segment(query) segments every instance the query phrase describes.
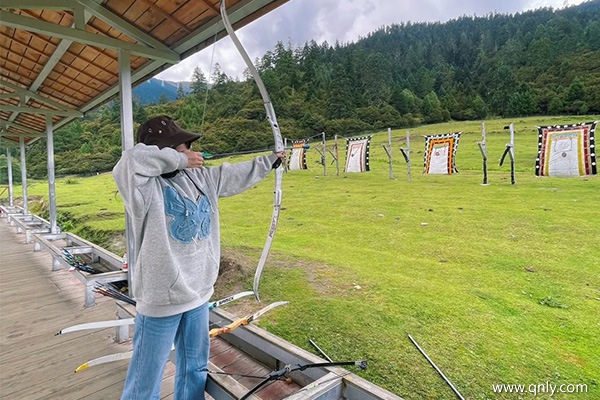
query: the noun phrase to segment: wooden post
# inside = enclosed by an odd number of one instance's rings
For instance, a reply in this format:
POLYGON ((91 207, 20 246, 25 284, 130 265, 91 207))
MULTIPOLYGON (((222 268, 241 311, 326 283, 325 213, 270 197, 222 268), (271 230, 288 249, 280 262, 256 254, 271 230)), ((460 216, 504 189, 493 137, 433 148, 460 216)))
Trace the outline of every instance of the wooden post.
POLYGON ((328 175, 327 174, 326 159, 326 151, 327 151, 325 142, 326 138, 325 132, 322 132, 322 151, 323 149, 322 156, 322 160, 324 172, 324 176, 328 175))
MULTIPOLYGON (((286 154, 286 158, 283 162, 283 164, 284 172, 288 172, 288 167, 289 159, 288 161, 287 156, 286 154)), ((283 138, 284 142, 284 149, 288 149, 287 140, 288 140, 287 138, 283 138)), ((286 151, 287 154, 287 150, 283 150, 286 151)))
POLYGON ((411 181, 410 157, 410 132, 406 130, 406 147, 404 148, 400 147, 400 150, 407 164, 407 177, 408 181, 411 181))
POLYGON ((506 146, 505 150, 502 155, 499 164, 501 167, 507 154, 509 156, 511 163, 511 184, 515 185, 515 166, 514 143, 514 123, 512 123, 508 126, 505 126, 504 129, 510 129, 510 142, 506 146))
POLYGON ((339 155, 338 140, 338 136, 336 133, 334 141, 335 151, 336 172, 336 173, 339 177, 339 155))
POLYGON ((389 178, 394 180, 393 171, 392 148, 391 129, 392 128, 388 128, 388 144, 386 145, 384 144, 382 145, 388 156, 389 172, 389 178))
POLYGON ((509 154, 511 161, 511 184, 515 185, 515 163, 514 142, 514 123, 511 123, 509 127, 510 131, 510 147, 509 154))
POLYGON ((486 123, 482 122, 482 141, 477 143, 478 145, 483 158, 483 185, 488 185, 487 166, 487 159, 486 138, 485 124, 486 123))

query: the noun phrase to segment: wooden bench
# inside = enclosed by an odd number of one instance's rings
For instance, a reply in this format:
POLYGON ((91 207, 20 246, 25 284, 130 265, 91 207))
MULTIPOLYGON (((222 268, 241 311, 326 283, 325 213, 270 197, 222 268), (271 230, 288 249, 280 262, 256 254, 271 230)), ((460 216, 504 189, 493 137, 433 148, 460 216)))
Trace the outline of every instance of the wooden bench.
POLYGON ((127 272, 122 270, 123 259, 111 252, 72 233, 67 232, 58 234, 42 233, 37 233, 32 235, 32 240, 34 243, 34 251, 39 251, 43 249, 52 255, 53 260, 51 268, 54 272, 62 267, 68 269, 72 268, 65 258, 63 250, 67 250, 74 256, 80 256, 86 264, 95 269, 101 271, 100 273, 91 273, 76 269, 72 271, 74 276, 84 285, 84 307, 90 307, 95 305, 95 294, 93 290, 96 283, 106 283, 127 280, 127 272))

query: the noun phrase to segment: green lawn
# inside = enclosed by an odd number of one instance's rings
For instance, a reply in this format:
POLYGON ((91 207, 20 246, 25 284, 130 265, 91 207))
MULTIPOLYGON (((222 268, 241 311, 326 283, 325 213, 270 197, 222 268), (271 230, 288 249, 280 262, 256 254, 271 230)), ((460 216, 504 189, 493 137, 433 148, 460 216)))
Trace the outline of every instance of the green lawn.
MULTIPOLYGON (((554 394, 554 398, 600 398, 600 209, 600 177, 540 178, 534 176, 534 162, 537 149, 537 124, 575 123, 599 118, 531 118, 515 120, 516 185, 510 185, 510 163, 500 167, 498 161, 510 136, 503 128, 513 120, 487 121, 490 186, 482 186, 482 159, 476 143, 481 140, 481 122, 448 123, 411 129, 412 181, 407 180, 406 165, 397 148, 404 145, 405 130, 394 131, 394 180, 389 179, 388 160, 381 145, 387 142, 387 131, 373 135, 370 173, 335 175, 335 167, 328 164, 328 176, 324 176, 315 149, 308 150, 309 170, 284 174, 282 210, 271 254, 261 281, 260 293, 263 303, 288 299, 291 303, 262 318, 260 326, 306 349, 313 350, 307 340, 313 338, 334 360, 367 358, 370 368, 358 374, 408 399, 454 399, 455 395, 407 338, 410 333, 466 398, 526 398, 531 395, 495 395, 492 384, 587 384, 588 394, 554 394), (444 133, 463 130, 456 159, 459 174, 448 176, 423 175, 424 134, 444 133)), ((61 216, 75 224, 71 230, 100 241, 118 251, 123 228, 123 205, 109 173, 93 177, 57 179, 57 197, 61 216)), ((247 271, 238 277, 244 289, 251 288, 253 270, 267 235, 272 209, 272 177, 239 196, 221 200, 222 239, 225 250, 242 256, 247 271)), ((32 182, 28 194, 47 196, 46 182, 32 182)), ((236 287, 222 282, 221 293, 236 287)), ((345 141, 339 141, 342 167, 345 141)), ((260 308, 247 299, 245 308, 260 308)), ((232 163, 248 157, 226 159, 232 163)))

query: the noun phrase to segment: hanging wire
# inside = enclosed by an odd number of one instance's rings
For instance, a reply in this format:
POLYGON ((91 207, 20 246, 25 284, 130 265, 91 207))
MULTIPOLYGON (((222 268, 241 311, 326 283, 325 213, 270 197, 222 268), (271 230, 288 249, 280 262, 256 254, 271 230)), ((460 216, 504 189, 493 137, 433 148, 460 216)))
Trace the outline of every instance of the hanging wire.
POLYGON ((202 134, 204 134, 204 128, 205 118, 207 107, 208 96, 209 90, 208 86, 210 82, 210 78, 212 71, 215 52, 216 46, 217 37, 217 33, 215 32, 212 48, 212 51, 209 71, 209 75, 207 81, 207 85, 205 93, 205 97, 203 107, 203 111, 201 123, 200 132, 202 134))

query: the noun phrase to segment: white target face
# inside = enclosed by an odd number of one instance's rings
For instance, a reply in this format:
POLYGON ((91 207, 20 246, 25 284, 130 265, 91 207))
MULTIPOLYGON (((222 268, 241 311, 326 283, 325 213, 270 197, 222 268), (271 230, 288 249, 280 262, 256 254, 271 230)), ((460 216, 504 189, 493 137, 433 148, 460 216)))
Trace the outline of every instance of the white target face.
POLYGON ((578 148, 579 135, 576 133, 563 133, 561 134, 554 134, 551 136, 549 154, 549 168, 548 172, 550 176, 563 176, 565 177, 580 176, 580 164, 578 148))
POLYGON ((370 138, 360 140, 352 141, 348 143, 346 158, 346 165, 345 172, 362 172, 367 171, 367 159, 368 155, 367 152, 367 148, 370 138))
POLYGON ((432 151, 428 173, 431 174, 448 174, 448 159, 449 145, 442 145, 440 146, 435 146, 432 151))
POLYGON ((299 148, 294 148, 290 157, 289 168, 291 170, 301 170, 302 168, 302 159, 303 149, 299 148))

